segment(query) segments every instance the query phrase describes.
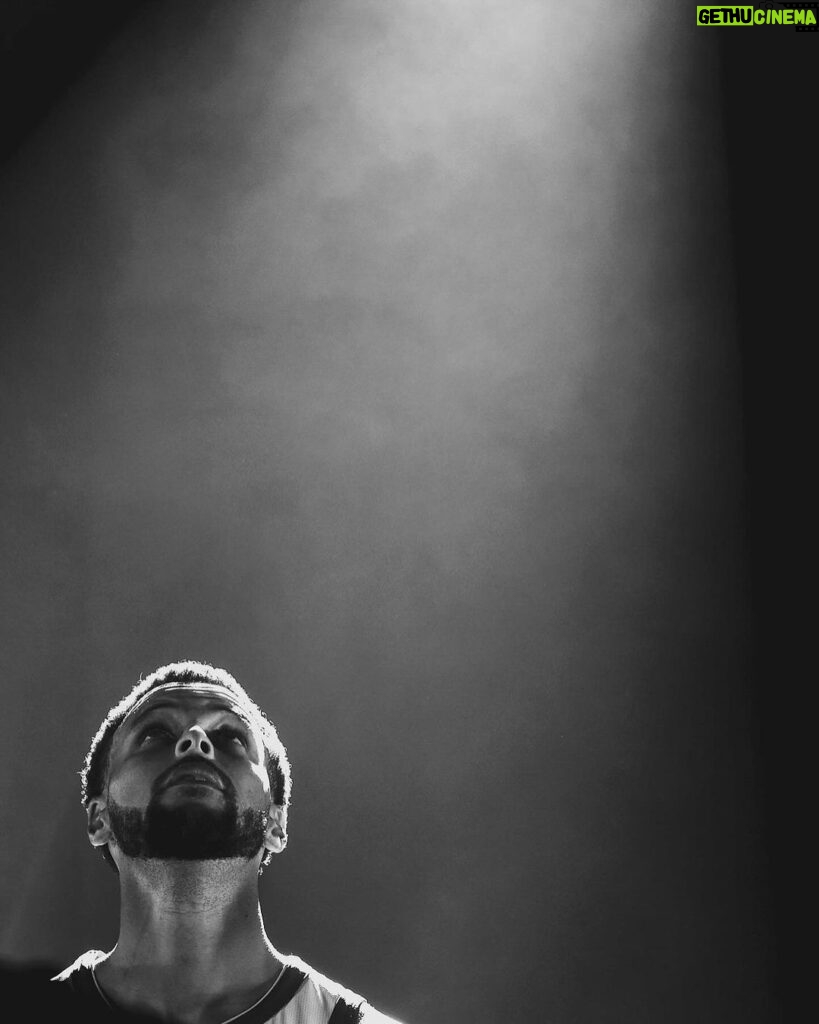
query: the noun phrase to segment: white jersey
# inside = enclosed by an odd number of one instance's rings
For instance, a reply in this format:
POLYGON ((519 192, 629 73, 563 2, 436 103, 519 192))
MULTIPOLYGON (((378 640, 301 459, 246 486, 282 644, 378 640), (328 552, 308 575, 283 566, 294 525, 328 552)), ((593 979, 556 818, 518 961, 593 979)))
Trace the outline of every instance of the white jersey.
MULTIPOLYGON (((298 957, 283 957, 284 967, 268 991, 255 1003, 242 1012, 225 1020, 222 1024, 399 1024, 374 1009, 362 997, 317 972, 298 957)), ((126 1022, 130 1015, 117 1007, 100 986, 95 974, 95 966, 107 955, 99 950, 90 950, 82 955, 71 965, 51 980, 69 989, 74 1000, 93 1012, 94 1019, 126 1022)))

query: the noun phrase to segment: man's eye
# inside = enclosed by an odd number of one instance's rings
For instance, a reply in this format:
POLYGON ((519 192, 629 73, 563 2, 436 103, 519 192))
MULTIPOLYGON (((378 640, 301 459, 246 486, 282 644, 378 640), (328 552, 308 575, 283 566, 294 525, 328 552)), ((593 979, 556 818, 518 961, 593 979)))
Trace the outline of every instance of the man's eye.
POLYGON ((232 741, 238 741, 242 746, 247 747, 247 741, 245 735, 239 730, 228 727, 224 727, 217 730, 217 737, 232 741))
POLYGON ((138 743, 141 744, 151 741, 173 739, 172 733, 166 727, 158 725, 150 725, 143 729, 138 736, 138 743))

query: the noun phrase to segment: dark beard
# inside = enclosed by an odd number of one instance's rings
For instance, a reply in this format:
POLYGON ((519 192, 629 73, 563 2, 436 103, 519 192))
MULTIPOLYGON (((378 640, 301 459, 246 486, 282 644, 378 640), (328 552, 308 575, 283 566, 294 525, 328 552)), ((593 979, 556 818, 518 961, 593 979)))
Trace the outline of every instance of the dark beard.
POLYGON ((249 809, 239 813, 235 795, 229 794, 219 808, 192 803, 166 807, 154 796, 145 810, 121 806, 109 800, 110 824, 116 843, 124 854, 135 859, 204 860, 235 858, 249 860, 262 850, 268 818, 263 811, 249 809))

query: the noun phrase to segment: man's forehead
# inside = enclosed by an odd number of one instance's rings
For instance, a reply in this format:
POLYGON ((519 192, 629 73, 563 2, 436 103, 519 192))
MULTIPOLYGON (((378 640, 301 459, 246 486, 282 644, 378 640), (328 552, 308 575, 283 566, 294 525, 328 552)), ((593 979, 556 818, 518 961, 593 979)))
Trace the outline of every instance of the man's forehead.
POLYGON ((149 690, 130 710, 121 724, 124 725, 137 715, 147 712, 155 705, 176 705, 183 707, 187 704, 195 704, 206 703, 216 709, 223 708, 240 714, 242 718, 247 719, 251 717, 243 701, 228 688, 215 683, 203 682, 169 682, 149 690))

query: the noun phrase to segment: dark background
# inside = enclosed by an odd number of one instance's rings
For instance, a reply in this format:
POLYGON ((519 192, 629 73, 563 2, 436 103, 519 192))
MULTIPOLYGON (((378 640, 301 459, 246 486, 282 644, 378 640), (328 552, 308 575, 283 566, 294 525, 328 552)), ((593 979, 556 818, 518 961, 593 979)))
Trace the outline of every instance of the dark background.
MULTIPOLYGON (((207 659, 231 669, 279 722, 295 771, 291 846, 262 879, 270 937, 405 1020, 780 1021, 784 1005, 785 888, 797 843, 790 806, 802 768, 798 707, 805 640, 805 442, 810 434, 802 364, 811 333, 815 163, 804 125, 815 90, 815 39, 788 31, 705 34, 681 25, 667 41, 644 39, 642 60, 617 47, 575 81, 560 60, 523 97, 533 118, 559 87, 577 119, 544 123, 547 147, 490 124, 497 145, 475 157, 481 111, 452 86, 466 148, 420 133, 427 160, 397 156, 369 176, 376 213, 322 162, 322 144, 353 174, 359 168, 325 110, 339 84, 331 74, 270 85, 286 97, 274 116, 276 160, 305 153, 315 176, 284 190, 292 204, 243 261, 243 234, 266 207, 235 221, 234 202, 263 194, 265 174, 242 114, 265 96, 252 88, 210 115, 204 83, 240 64, 229 30, 231 4, 4 4, 3 285, 4 793, 0 954, 10 963, 67 963, 86 947, 115 941, 116 882, 86 846, 75 772, 100 717, 140 674, 181 656, 207 659), (247 278, 272 239, 283 238, 282 285, 248 314, 230 295, 257 296, 247 278), (603 89, 622 61, 635 81, 620 97, 634 103, 640 129, 614 133, 603 89), (609 185, 617 205, 607 228, 581 212, 609 185), (305 91, 322 133, 312 139, 287 91, 305 91), (594 161, 623 160, 623 174, 599 177, 594 161), (122 123, 149 126, 117 143, 122 123)), ((326 32, 325 4, 276 4, 265 68, 293 52, 308 55, 311 24, 343 55, 341 80, 393 37, 367 4, 348 4, 326 32)), ((434 95, 448 36, 409 75, 434 95)))
MULTIPOLYGON (((752 584, 753 658, 749 681, 756 699, 758 747, 765 797, 765 832, 770 868, 779 1000, 790 1017, 803 1003, 804 952, 800 939, 805 887, 812 874, 810 848, 804 841, 811 828, 802 810, 810 803, 813 717, 802 713, 810 702, 813 622, 810 580, 813 576, 812 471, 815 430, 809 353, 815 332, 816 247, 817 227, 816 176, 819 164, 805 121, 817 83, 817 59, 797 60, 788 39, 766 31, 747 40, 722 37, 723 105, 729 176, 733 248, 742 366, 749 556, 752 584)), ((799 33, 795 38, 810 39, 814 49, 816 37, 799 33)))

